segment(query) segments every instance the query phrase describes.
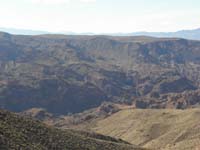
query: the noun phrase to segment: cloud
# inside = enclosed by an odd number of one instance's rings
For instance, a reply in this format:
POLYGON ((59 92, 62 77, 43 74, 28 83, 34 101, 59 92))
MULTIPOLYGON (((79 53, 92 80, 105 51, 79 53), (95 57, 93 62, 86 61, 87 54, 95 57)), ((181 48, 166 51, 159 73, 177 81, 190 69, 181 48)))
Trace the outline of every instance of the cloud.
POLYGON ((97 1, 95 0, 80 0, 80 2, 87 3, 93 3, 97 1))
POLYGON ((70 2, 70 0, 31 0, 32 3, 41 4, 66 4, 70 2))

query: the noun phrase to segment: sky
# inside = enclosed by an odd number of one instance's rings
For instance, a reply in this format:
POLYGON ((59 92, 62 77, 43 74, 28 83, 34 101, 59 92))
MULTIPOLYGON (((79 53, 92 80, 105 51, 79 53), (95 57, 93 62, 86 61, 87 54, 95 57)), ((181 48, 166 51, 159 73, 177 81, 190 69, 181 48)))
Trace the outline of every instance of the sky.
POLYGON ((84 33, 88 32, 97 33, 127 33, 140 31, 159 32, 171 32, 186 29, 191 29, 200 28, 200 0, 0 0, 0 27, 9 28, 25 29, 40 30, 52 32, 69 32, 84 33))

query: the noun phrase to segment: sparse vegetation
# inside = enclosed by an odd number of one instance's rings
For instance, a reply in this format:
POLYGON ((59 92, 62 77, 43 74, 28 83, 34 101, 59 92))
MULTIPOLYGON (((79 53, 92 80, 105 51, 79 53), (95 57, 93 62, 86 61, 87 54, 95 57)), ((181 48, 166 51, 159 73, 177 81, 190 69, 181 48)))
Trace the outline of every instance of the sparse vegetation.
POLYGON ((15 114, 6 111, 0 110, 0 149, 3 150, 28 150, 26 149, 33 150, 140 150, 135 146, 131 145, 126 142, 109 137, 93 133, 88 133, 86 132, 67 129, 68 130, 62 130, 50 127, 48 127, 41 122, 19 116, 15 114))
MULTIPOLYGON (((199 124, 200 118, 200 108, 192 109, 179 110, 173 109, 136 109, 132 107, 126 105, 122 105, 114 104, 108 103, 110 104, 104 104, 97 108, 85 111, 85 112, 77 114, 73 114, 69 116, 53 117, 51 118, 47 117, 42 119, 44 123, 61 128, 66 129, 70 128, 88 131, 96 132, 101 134, 118 138, 122 139, 136 145, 147 148, 151 149, 176 150, 196 150, 200 143, 200 128, 199 124)), ((40 111, 37 113, 32 112, 32 110, 29 110, 21 114, 26 115, 28 111, 30 116, 35 117, 34 114, 40 114, 40 111)))
POLYGON ((199 148, 200 142, 200 124, 199 126, 200 118, 200 109, 175 110, 171 109, 160 109, 156 110, 152 109, 141 110, 137 109, 124 109, 104 119, 97 120, 92 122, 93 124, 88 125, 86 128, 84 123, 83 127, 102 134, 107 135, 125 140, 133 144, 139 145, 143 147, 151 149, 176 150, 195 150, 199 148))

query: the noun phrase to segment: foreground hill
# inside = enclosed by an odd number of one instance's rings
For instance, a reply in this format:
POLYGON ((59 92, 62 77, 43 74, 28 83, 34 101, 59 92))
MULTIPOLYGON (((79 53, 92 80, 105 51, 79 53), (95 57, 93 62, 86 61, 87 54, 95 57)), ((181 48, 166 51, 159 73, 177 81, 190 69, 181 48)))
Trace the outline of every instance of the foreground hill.
POLYGON ((23 111, 35 107, 43 108, 54 114, 64 114, 81 112, 91 108, 98 107, 103 101, 109 101, 119 103, 133 104, 137 108, 177 108, 181 109, 193 107, 197 107, 200 103, 200 42, 189 40, 173 38, 132 37, 91 36, 43 35, 35 36, 12 35, 5 33, 0 33, 0 108, 8 109, 14 111, 23 111))
POLYGON ((109 117, 104 120, 99 121, 93 129, 93 130, 103 134, 108 135, 115 137, 119 137, 132 143, 144 146, 145 147, 157 149, 170 149, 174 150, 183 149, 191 149, 200 148, 200 128, 199 124, 200 120, 200 109, 194 110, 183 110, 185 111, 179 110, 133 110, 127 109, 129 110, 124 110, 109 117))
POLYGON ((74 128, 85 130, 91 130, 102 134, 107 135, 125 140, 133 144, 139 145, 143 147, 152 149, 175 150, 196 150, 200 148, 200 124, 199 126, 200 118, 200 109, 175 110, 169 109, 160 109, 156 110, 152 109, 145 109, 145 110, 129 108, 125 108, 115 113, 107 116, 92 117, 94 113, 87 112, 69 117, 67 117, 63 120, 58 121, 53 125, 63 128, 69 127, 74 128), (90 117, 90 119, 85 119, 90 117))
POLYGON ((24 150, 28 149, 31 150, 138 150, 141 148, 137 148, 121 140, 118 140, 110 137, 97 134, 84 132, 80 131, 70 130, 61 130, 50 127, 48 127, 40 122, 32 120, 27 118, 19 117, 19 116, 9 112, 0 110, 0 150, 18 150, 16 149, 24 150))

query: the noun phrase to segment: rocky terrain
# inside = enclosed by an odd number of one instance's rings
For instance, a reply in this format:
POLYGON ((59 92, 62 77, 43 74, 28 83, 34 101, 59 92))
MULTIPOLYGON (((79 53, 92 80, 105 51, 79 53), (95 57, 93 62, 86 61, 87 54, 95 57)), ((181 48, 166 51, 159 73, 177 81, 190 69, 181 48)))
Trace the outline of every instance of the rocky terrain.
POLYGON ((83 112, 74 114, 62 115, 58 116, 48 112, 45 109, 41 108, 32 108, 19 113, 18 114, 18 115, 36 119, 39 120, 48 125, 53 126, 60 128, 72 128, 81 129, 81 128, 85 130, 85 126, 86 128, 91 122, 105 118, 110 116, 115 113, 120 111, 126 108, 131 108, 131 107, 126 105, 122 105, 111 103, 104 103, 99 106, 100 107, 90 109, 83 112))
POLYGON ((127 142, 98 134, 85 132, 81 131, 66 129, 68 130, 62 130, 47 126, 39 121, 33 120, 29 118, 21 117, 13 113, 8 112, 0 109, 0 149, 3 150, 28 150, 26 149, 33 150, 115 150, 141 150, 143 149, 132 145, 127 142))
POLYGON ((0 35, 0 108, 6 109, 18 112, 33 108, 42 108, 55 115, 66 115, 72 113, 76 113, 100 106, 104 102, 112 102, 120 104, 128 104, 137 108, 174 108, 183 109, 193 107, 198 107, 200 101, 199 97, 200 69, 200 42, 183 39, 171 38, 133 37, 92 36, 43 35, 35 36, 11 35, 3 32, 0 35))

